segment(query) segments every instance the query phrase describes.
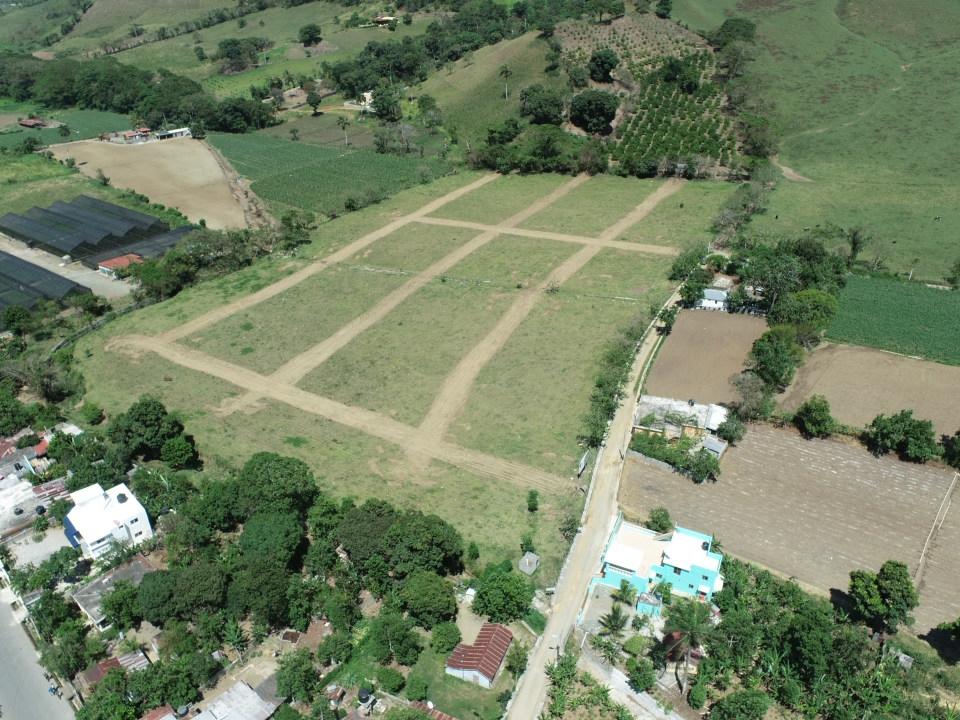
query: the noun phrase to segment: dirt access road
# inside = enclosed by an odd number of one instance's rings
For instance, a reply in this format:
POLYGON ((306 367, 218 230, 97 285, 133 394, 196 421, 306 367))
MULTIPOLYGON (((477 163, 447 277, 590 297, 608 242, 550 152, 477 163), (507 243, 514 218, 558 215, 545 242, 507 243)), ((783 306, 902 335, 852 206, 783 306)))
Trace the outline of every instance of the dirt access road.
POLYGON ((82 173, 94 178, 101 169, 115 187, 133 190, 147 196, 150 200, 179 210, 193 222, 204 219, 208 227, 215 229, 233 229, 247 226, 244 209, 222 167, 207 144, 187 137, 128 145, 96 140, 81 141, 51 146, 57 160, 72 157, 82 173))

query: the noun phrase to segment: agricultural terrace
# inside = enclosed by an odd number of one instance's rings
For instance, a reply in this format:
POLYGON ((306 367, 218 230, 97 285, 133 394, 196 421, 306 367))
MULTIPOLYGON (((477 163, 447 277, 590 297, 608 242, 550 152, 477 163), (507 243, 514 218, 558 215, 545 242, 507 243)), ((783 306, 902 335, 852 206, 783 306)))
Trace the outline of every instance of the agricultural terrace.
POLYGON ((781 182, 770 198, 768 211, 754 218, 752 226, 758 230, 795 235, 804 228, 820 226, 863 227, 876 241, 862 253, 864 261, 878 258, 898 273, 914 270, 914 279, 940 281, 957 256, 956 238, 960 235, 960 214, 954 212, 956 188, 960 186, 960 166, 942 161, 954 151, 955 118, 960 108, 960 87, 955 81, 956 56, 951 54, 960 38, 960 5, 950 0, 931 0, 920 14, 910 4, 891 0, 802 0, 788 3, 744 2, 737 0, 675 0, 673 17, 699 30, 715 30, 728 15, 747 16, 757 23, 756 61, 748 65, 748 74, 759 83, 759 95, 769 100, 780 141, 779 161, 801 177, 781 182))
POLYGON ((876 458, 859 445, 842 440, 806 440, 793 431, 751 425, 744 440, 724 454, 720 481, 697 486, 685 477, 629 457, 620 489, 620 504, 631 517, 646 518, 651 508, 664 505, 678 524, 705 529, 721 539, 725 550, 743 559, 760 564, 822 592, 848 589, 850 571, 858 569, 876 570, 889 558, 907 563, 920 589, 921 604, 916 613, 916 630, 923 631, 960 615, 960 559, 948 542, 960 533, 960 513, 948 502, 955 487, 953 471, 934 466, 905 463, 891 457, 876 458), (922 552, 926 546, 925 571, 917 577, 922 552), (934 529, 929 545, 924 545, 934 529))
POLYGON ((691 398, 704 403, 731 403, 739 398, 730 381, 731 377, 742 371, 748 354, 754 342, 768 327, 764 319, 755 316, 698 310, 683 310, 679 315, 670 334, 665 338, 646 381, 644 392, 654 395, 685 400, 691 398))
POLYGON ((960 293, 927 287, 923 284, 893 281, 876 278, 851 276, 840 295, 840 310, 827 332, 828 339, 840 342, 867 346, 960 366, 960 293))
POLYGON ((824 395, 830 403, 831 413, 838 421, 856 427, 865 427, 879 414, 894 414, 904 409, 912 409, 916 417, 932 421, 938 435, 952 435, 960 429, 960 415, 957 390, 960 386, 960 367, 944 365, 868 348, 846 345, 825 344, 809 354, 781 401, 782 408, 792 411, 813 394, 824 395))
POLYGON ((224 155, 236 171, 250 180, 252 190, 278 214, 297 208, 332 216, 376 202, 402 189, 431 180, 449 172, 449 164, 439 159, 376 153, 372 151, 296 142, 260 133, 236 134, 217 134, 209 135, 210 143, 224 155))
POLYGON ((479 543, 485 558, 518 557, 520 536, 530 531, 544 560, 539 582, 552 583, 565 549, 556 527, 582 503, 573 474, 582 449, 577 441, 604 345, 632 318, 663 302, 672 290, 666 276, 675 248, 619 242, 615 238, 684 186, 677 180, 657 184, 601 178, 611 195, 608 226, 591 236, 523 229, 522 224, 562 200, 583 207, 593 201, 590 178, 497 176, 466 173, 409 189, 384 202, 321 225, 300 257, 267 259, 237 273, 188 289, 173 299, 121 318, 79 343, 76 354, 91 387, 90 398, 113 412, 127 405, 130 397, 150 392, 183 413, 211 465, 224 467, 258 449, 275 449, 310 462, 327 489, 341 495, 386 497, 402 504, 430 507, 479 543), (524 499, 529 488, 541 492, 540 512, 527 513, 524 499), (505 196, 524 200, 504 205, 505 196))
POLYGON ((235 193, 223 168, 205 143, 186 138, 127 145, 92 140, 58 145, 53 148, 54 156, 61 161, 72 157, 83 174, 94 178, 101 169, 115 187, 136 191, 165 206, 177 209, 193 222, 205 221, 207 226, 216 229, 242 228, 246 225, 244 207, 235 193))

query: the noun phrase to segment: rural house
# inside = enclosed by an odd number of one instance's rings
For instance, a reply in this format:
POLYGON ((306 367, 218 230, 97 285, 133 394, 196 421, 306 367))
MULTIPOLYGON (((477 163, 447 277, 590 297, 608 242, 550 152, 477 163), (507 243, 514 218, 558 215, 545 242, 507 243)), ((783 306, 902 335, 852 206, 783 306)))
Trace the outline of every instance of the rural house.
POLYGON ((700 309, 726 311, 728 302, 728 294, 727 290, 718 288, 706 288, 703 292, 702 298, 696 302, 696 307, 700 309))
POLYGON ((723 557, 720 553, 712 552, 713 536, 677 526, 670 532, 659 534, 642 526, 624 521, 621 515, 616 523, 603 555, 601 574, 593 583, 618 588, 624 579, 638 591, 637 609, 645 614, 660 615, 660 601, 654 594, 654 588, 661 583, 670 583, 672 594, 711 602, 714 594, 723 588, 723 579, 720 568, 723 557))
POLYGON ((701 404, 691 400, 685 401, 648 395, 641 395, 634 415, 633 430, 663 435, 669 439, 684 437, 700 438, 709 433, 715 433, 721 424, 728 418, 729 410, 717 404, 701 404))
POLYGON ((463 643, 458 644, 449 657, 446 664, 446 673, 489 689, 492 685, 513 639, 512 633, 505 626, 492 623, 485 623, 480 630, 474 643, 470 645, 463 643))
POLYGON ((212 701, 205 710, 195 716, 195 720, 266 720, 271 717, 278 708, 279 704, 265 699, 254 689, 245 682, 238 681, 225 692, 212 701))
POLYGON ((120 484, 106 491, 97 483, 70 494, 75 506, 64 519, 64 533, 73 547, 79 547, 87 558, 97 560, 110 551, 114 543, 137 545, 152 537, 153 533, 146 511, 125 484, 120 484))
POLYGON ((135 586, 139 585, 143 578, 155 569, 145 558, 138 556, 73 590, 71 594, 73 600, 84 615, 94 626, 101 630, 106 629, 110 624, 102 606, 104 597, 112 591, 118 581, 128 581, 135 586))

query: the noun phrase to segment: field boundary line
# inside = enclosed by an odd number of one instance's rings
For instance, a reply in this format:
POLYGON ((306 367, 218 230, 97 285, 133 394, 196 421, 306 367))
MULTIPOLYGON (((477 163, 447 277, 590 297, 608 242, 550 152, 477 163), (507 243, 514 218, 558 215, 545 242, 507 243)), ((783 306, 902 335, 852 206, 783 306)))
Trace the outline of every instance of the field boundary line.
POLYGON ((549 493, 573 483, 549 472, 518 462, 504 459, 441 440, 423 442, 414 427, 399 422, 388 416, 311 393, 295 386, 277 382, 269 377, 179 344, 168 342, 157 336, 129 335, 113 338, 106 346, 111 351, 153 352, 162 358, 179 366, 221 379, 258 396, 272 399, 308 413, 365 433, 404 448, 412 449, 420 456, 429 457, 497 481, 505 481, 524 488, 537 488, 549 493))
POLYGON ((960 472, 955 472, 950 486, 944 496, 941 502, 929 532, 922 548, 917 568, 913 577, 914 585, 919 587, 922 582, 925 569, 927 553, 930 545, 938 533, 944 522, 952 504, 952 496, 960 479, 960 472))
MULTIPOLYGON (((668 246, 662 246, 613 240, 604 240, 599 238, 523 228, 510 228, 501 231, 501 234, 522 237, 551 240, 561 242, 585 245, 595 245, 606 248, 624 250, 644 254, 662 255, 674 257, 680 253, 678 249, 668 246)), ((481 230, 488 230, 495 226, 474 222, 432 217, 417 218, 414 222, 422 224, 481 230)))
POLYGON ((176 341, 280 294, 321 271, 350 257, 374 242, 411 223, 418 217, 428 214, 453 201, 501 177, 496 174, 488 174, 475 181, 431 201, 414 211, 393 221, 365 235, 324 257, 313 261, 299 270, 257 291, 207 312, 159 336, 169 342, 176 341))

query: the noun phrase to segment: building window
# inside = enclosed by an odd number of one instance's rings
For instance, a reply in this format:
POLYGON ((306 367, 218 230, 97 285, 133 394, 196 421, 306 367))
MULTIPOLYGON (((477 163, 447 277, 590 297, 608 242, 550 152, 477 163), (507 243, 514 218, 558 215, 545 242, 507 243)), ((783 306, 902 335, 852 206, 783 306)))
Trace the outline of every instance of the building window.
POLYGON ((130 525, 135 524, 139 522, 139 518, 135 518, 131 520, 130 521, 130 525))
POLYGON ((662 579, 662 577, 661 573, 657 572, 659 573, 655 573, 656 578, 661 579, 662 579))
POLYGON ((693 590, 693 584, 688 584, 688 589, 693 590))
POLYGON ((142 534, 143 536, 143 531, 141 531, 136 533, 135 533, 134 537, 140 537, 142 534))
POLYGON ((706 582, 710 580, 709 579, 707 575, 703 575, 702 578, 702 580, 706 582))
POLYGON ((675 567, 673 570, 675 575, 680 575, 682 571, 681 570, 679 567, 675 567))

